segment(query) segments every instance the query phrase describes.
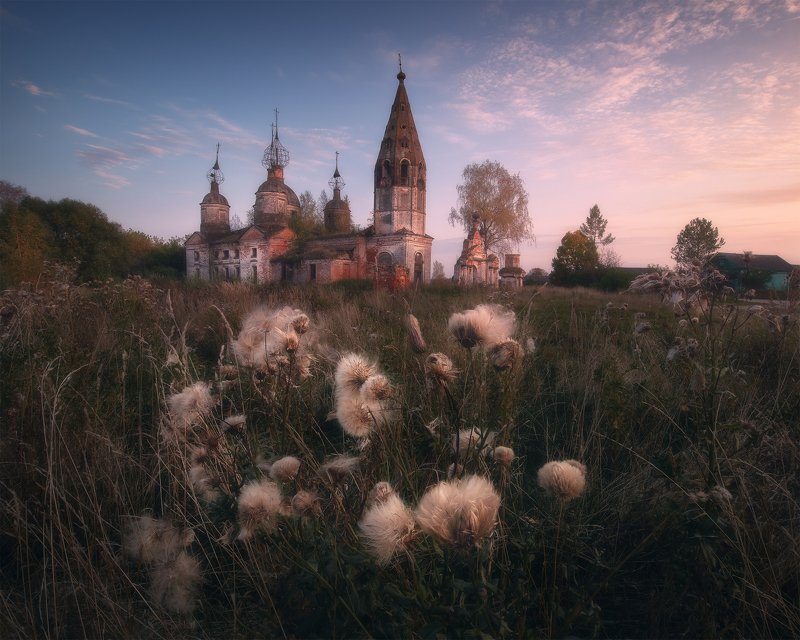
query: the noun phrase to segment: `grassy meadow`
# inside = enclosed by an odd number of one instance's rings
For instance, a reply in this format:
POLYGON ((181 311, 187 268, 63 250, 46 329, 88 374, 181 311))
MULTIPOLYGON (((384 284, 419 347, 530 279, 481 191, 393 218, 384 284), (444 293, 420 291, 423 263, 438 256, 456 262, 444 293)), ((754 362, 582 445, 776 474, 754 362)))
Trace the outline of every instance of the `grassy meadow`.
POLYGON ((65 269, 37 287, 7 290, 0 300, 0 636, 27 638, 281 638, 800 637, 800 327, 797 302, 744 305, 714 287, 695 284, 693 305, 675 308, 657 292, 606 294, 581 289, 461 290, 443 285, 392 295, 355 282, 315 288, 259 288, 244 284, 151 283, 138 278, 78 286, 65 269), (505 321, 488 339, 482 325, 448 329, 450 317, 482 305, 505 321), (574 461, 554 482, 539 471, 550 461, 574 461), (425 345, 409 341, 408 314, 416 317, 425 345))

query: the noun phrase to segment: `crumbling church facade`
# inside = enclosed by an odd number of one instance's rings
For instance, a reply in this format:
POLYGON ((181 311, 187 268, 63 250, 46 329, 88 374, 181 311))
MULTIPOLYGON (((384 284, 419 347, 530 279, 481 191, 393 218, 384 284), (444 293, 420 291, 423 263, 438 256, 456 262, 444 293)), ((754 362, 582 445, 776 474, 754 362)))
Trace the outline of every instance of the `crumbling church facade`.
POLYGON ((210 190, 200 203, 200 228, 185 241, 187 276, 201 279, 248 280, 259 283, 324 283, 347 279, 369 279, 384 287, 399 288, 415 283, 426 283, 430 281, 432 237, 426 234, 426 167, 423 153, 404 83, 406 76, 401 69, 397 76, 398 85, 374 168, 374 214, 372 225, 354 233, 348 203, 340 195, 344 184, 337 166, 329 183, 334 195, 324 208, 324 232, 300 244, 289 223, 300 211, 300 200, 284 179, 284 171, 289 162, 289 154, 280 141, 276 125, 262 162, 267 170, 267 178, 255 193, 253 224, 238 230, 230 230, 230 205, 219 189, 223 179, 218 157, 208 175, 210 190))

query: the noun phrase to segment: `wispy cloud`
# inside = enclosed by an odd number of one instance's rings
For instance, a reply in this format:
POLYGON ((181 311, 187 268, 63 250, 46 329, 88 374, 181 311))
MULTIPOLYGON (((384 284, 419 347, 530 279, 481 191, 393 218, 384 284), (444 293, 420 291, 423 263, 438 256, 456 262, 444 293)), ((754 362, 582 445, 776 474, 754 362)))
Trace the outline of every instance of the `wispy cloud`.
POLYGON ((84 98, 93 101, 108 104, 122 106, 132 110, 141 110, 141 108, 130 102, 114 98, 90 94, 84 94, 84 98))
POLYGON ((98 137, 96 134, 86 129, 82 128, 72 125, 64 125, 64 129, 72 132, 82 136, 90 137, 94 138, 98 137))
POLYGON ((121 167, 130 168, 135 164, 132 158, 120 150, 100 145, 87 144, 83 150, 79 151, 78 155, 86 166, 108 186, 115 189, 121 188, 130 184, 129 180, 114 170, 121 167))
POLYGON ((602 151, 608 160, 603 168, 610 176, 623 162, 635 171, 676 172, 689 172, 696 169, 755 168, 767 161, 782 169, 797 165, 796 141, 800 132, 800 61, 772 59, 765 51, 758 63, 743 64, 723 59, 694 64, 698 44, 729 38, 741 29, 759 26, 789 13, 771 3, 758 0, 736 3, 689 0, 675 3, 650 2, 585 5, 570 12, 540 13, 516 26, 519 35, 494 42, 488 40, 482 60, 458 75, 457 98, 452 105, 468 128, 480 133, 511 131, 523 136, 536 131, 539 139, 568 143, 573 167, 582 165, 596 173, 592 150, 602 151), (548 36, 549 32, 562 34, 558 41, 548 36))
POLYGON ((19 87, 31 95, 39 97, 42 96, 53 97, 57 95, 55 92, 46 90, 31 81, 25 80, 12 81, 12 86, 19 87))

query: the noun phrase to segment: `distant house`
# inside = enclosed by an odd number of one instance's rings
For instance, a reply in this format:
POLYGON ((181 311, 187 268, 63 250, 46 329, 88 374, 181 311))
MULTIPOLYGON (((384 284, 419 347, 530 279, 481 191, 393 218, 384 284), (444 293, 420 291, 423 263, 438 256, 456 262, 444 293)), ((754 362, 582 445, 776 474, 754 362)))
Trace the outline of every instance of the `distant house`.
POLYGON ((784 259, 776 255, 768 255, 754 254, 750 252, 737 253, 719 252, 710 260, 728 279, 732 286, 736 289, 767 289, 779 291, 783 291, 787 289, 789 277, 794 267, 784 259))

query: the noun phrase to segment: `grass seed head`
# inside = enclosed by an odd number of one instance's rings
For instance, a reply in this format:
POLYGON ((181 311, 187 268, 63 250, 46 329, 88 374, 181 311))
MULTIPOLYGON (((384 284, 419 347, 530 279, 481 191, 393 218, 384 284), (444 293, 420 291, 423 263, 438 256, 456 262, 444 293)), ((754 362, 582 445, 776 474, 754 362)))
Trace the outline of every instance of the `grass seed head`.
POLYGON ((427 348, 418 320, 414 315, 408 314, 406 321, 407 330, 410 346, 413 351, 418 354, 424 353, 427 348))

